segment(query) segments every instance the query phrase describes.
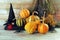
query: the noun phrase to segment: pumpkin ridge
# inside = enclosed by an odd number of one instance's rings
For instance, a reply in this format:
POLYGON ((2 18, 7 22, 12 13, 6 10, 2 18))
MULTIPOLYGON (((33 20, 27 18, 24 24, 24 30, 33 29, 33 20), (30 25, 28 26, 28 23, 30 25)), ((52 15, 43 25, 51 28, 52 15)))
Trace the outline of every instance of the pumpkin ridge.
POLYGON ((33 29, 34 27, 33 31, 35 32, 37 27, 35 23, 33 26, 34 26, 33 29))
POLYGON ((39 31, 44 32, 44 30, 42 29, 43 28, 43 24, 41 25, 41 30, 39 31), (42 30, 42 31, 41 30, 42 30))
POLYGON ((28 13, 25 8, 24 12, 25 11, 25 14, 27 17, 28 13), (26 13, 27 12, 27 15, 26 13))
POLYGON ((24 10, 23 9, 23 14, 22 12, 24 19, 26 15, 26 14, 24 10), (25 13, 25 14, 24 15, 24 13, 25 13))
MULTIPOLYGON (((32 28, 34 28, 35 25, 32 24, 31 26, 32 26, 32 28), (33 25, 33 26, 32 25, 33 25)), ((31 32, 33 32, 34 31, 34 29, 31 29, 31 32)))
POLYGON ((27 9, 24 9, 28 11, 25 11, 28 13, 28 17, 30 15, 29 11, 27 9))
POLYGON ((22 10, 25 12, 25 16, 27 16, 26 11, 27 10, 22 10))
POLYGON ((32 31, 33 25, 33 24, 32 22, 30 26, 32 27, 30 27, 30 31, 32 31))

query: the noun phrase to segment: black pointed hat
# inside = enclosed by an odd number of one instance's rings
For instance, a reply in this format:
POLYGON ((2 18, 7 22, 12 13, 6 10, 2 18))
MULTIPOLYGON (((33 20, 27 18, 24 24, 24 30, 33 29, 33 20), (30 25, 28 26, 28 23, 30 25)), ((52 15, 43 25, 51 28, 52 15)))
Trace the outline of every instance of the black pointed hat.
POLYGON ((34 15, 36 15, 40 17, 43 16, 43 6, 42 8, 43 4, 42 6, 42 0, 37 0, 35 6, 34 10, 32 11, 37 11, 39 13, 34 15))
POLYGON ((13 20, 15 17, 12 5, 10 2, 10 7, 8 19, 6 23, 3 25, 11 24, 9 23, 13 22, 13 20))

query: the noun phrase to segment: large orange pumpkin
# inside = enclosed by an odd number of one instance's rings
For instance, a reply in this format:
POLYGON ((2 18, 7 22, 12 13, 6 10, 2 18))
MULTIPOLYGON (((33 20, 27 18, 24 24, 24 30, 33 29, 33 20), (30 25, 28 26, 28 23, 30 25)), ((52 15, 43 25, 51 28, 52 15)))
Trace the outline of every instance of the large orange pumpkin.
POLYGON ((20 16, 21 18, 25 18, 29 17, 30 13, 30 11, 28 9, 24 8, 20 11, 20 16))
POLYGON ((30 22, 25 25, 25 29, 27 33, 31 34, 35 32, 37 28, 37 26, 35 22, 30 22))
POLYGON ((37 23, 38 24, 40 24, 40 18, 37 16, 33 14, 35 13, 39 14, 38 13, 37 11, 34 11, 31 16, 26 19, 26 23, 33 21, 37 23))

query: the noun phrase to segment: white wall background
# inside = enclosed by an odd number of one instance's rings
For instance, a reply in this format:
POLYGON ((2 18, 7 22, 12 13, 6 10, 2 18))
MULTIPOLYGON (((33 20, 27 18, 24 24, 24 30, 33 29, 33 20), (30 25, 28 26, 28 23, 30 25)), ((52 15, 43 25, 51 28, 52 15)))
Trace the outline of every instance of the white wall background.
POLYGON ((10 3, 12 3, 15 14, 19 13, 19 12, 22 7, 25 8, 29 8, 33 9, 31 7, 35 6, 32 4, 36 4, 35 3, 36 0, 0 0, 0 20, 7 20, 7 18, 9 14, 7 13, 9 13, 10 3))
MULTIPOLYGON (((31 8, 32 9, 31 7, 35 6, 32 4, 35 4, 36 0, 0 0, 0 20, 7 20, 8 15, 10 6, 10 3, 12 3, 14 10, 15 14, 19 13, 20 9, 23 7, 27 8, 31 8)), ((59 13, 58 17, 59 15, 59 17, 56 18, 60 19, 60 4, 60 0, 50 0, 52 1, 54 6, 55 6, 56 12, 58 15, 59 13)), ((60 20, 59 20, 59 21, 60 21, 60 20)))

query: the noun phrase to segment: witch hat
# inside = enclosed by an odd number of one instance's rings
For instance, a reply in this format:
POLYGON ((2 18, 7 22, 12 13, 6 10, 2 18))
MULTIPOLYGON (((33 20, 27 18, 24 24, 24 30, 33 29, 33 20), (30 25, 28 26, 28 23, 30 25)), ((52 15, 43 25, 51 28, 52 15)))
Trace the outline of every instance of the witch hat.
POLYGON ((12 5, 10 2, 10 9, 8 19, 6 23, 3 25, 7 25, 12 23, 11 22, 15 21, 13 20, 15 17, 12 5))

